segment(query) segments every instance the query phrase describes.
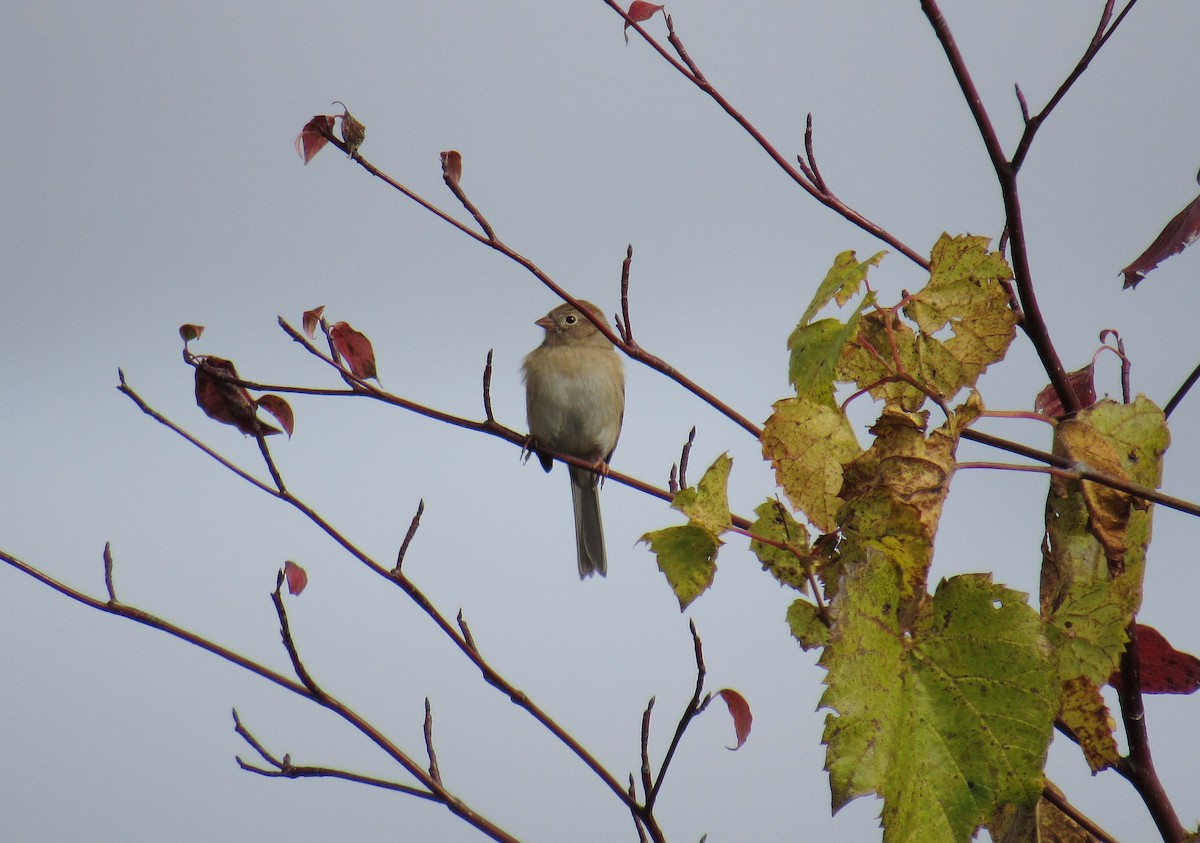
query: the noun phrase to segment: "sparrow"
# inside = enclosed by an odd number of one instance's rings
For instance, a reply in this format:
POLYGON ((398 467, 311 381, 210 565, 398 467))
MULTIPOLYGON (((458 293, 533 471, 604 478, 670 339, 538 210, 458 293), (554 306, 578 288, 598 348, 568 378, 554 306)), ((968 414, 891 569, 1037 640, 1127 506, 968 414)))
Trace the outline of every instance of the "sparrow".
MULTIPOLYGON (((524 358, 523 369, 531 447, 548 473, 554 461, 538 447, 595 462, 598 471, 606 471, 622 427, 624 407, 624 374, 621 359, 610 340, 577 308, 563 303, 534 323, 546 331, 542 343, 524 358)), ((568 465, 575 522, 578 570, 581 580, 595 573, 606 576, 607 564, 598 493, 600 477, 595 472, 568 465)), ((581 300, 580 304, 601 324, 609 326, 601 310, 595 305, 581 300)))

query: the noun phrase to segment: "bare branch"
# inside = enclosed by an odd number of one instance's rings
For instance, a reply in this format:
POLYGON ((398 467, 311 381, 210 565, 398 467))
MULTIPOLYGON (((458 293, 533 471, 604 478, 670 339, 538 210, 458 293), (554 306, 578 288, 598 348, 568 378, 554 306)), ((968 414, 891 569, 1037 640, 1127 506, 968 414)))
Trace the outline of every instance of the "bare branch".
POLYGON ((1035 135, 1050 114, 1084 72, 1100 50, 1124 20, 1138 0, 1129 0, 1111 24, 1114 0, 1106 0, 1097 28, 1083 55, 1072 71, 1037 115, 1030 117, 1027 107, 1018 87, 1018 95, 1025 121, 1025 128, 1012 158, 1012 165, 1015 171, 1020 169, 1028 153, 1035 135))
POLYGON ((1017 169, 1005 156, 997 134, 947 22, 935 0, 921 0, 921 7, 946 55, 952 70, 974 119, 999 183, 1006 214, 1006 228, 1009 233, 1014 279, 1024 317, 1021 325, 1034 347, 1064 408, 1076 413, 1081 406, 1051 340, 1035 294, 1017 186, 1017 169))
POLYGON ((425 699, 425 714, 423 727, 423 731, 427 755, 429 763, 428 771, 431 778, 439 783, 442 781, 432 738, 432 716, 430 700, 427 696, 425 699))
POLYGON ((658 772, 656 780, 646 796, 645 809, 647 814, 651 814, 664 780, 666 773, 685 732, 691 722, 707 705, 712 696, 704 697, 703 690, 706 674, 701 641, 693 621, 689 621, 689 629, 693 639, 697 676, 693 695, 684 710, 658 772))
POLYGON ((649 743, 651 719, 652 713, 655 703, 655 697, 651 697, 643 714, 641 723, 640 742, 641 766, 641 776, 643 792, 648 795, 653 787, 653 782, 649 754, 649 743))
POLYGON ((483 377, 483 403, 486 423, 491 424, 495 424, 495 419, 493 411, 491 395, 491 386, 493 370, 493 349, 489 349, 486 359, 483 377))
MULTIPOLYGON (((493 234, 487 237, 477 234, 381 171, 357 153, 352 160, 374 175, 378 177, 429 211, 479 242, 490 247, 524 268, 561 299, 580 310, 590 320, 594 317, 570 294, 528 258, 508 246, 493 234)), ((663 374, 742 427, 757 438, 761 433, 761 429, 713 394, 661 359, 638 346, 627 343, 608 325, 596 324, 597 329, 630 358, 663 374)), ((280 322, 286 330, 318 356, 329 359, 313 348, 281 318, 280 322)), ((370 393, 379 391, 360 379, 352 378, 355 385, 370 393)), ((327 138, 345 151, 342 142, 330 133, 327 138)))
POLYGON ((632 330, 629 309, 629 289, 630 273, 633 251, 632 245, 628 244, 626 256, 622 263, 620 286, 621 315, 617 319, 618 332, 626 344, 631 346, 635 345, 632 330))
POLYGON ((1200 364, 1198 364, 1184 382, 1169 400, 1164 408, 1164 412, 1165 416, 1169 417, 1200 378, 1200 364))
POLYGON ((1092 481, 1127 493, 1137 498, 1159 504, 1188 514, 1200 516, 1200 505, 1161 493, 1155 490, 1097 472, 1066 457, 1043 451, 971 429, 961 431, 962 438, 1042 462, 1055 467, 1068 470, 1080 479, 1092 481))
POLYGON ((109 602, 114 604, 119 602, 115 594, 113 579, 113 560, 110 546, 110 542, 106 542, 103 553, 104 575, 104 579, 107 593, 109 598, 109 602))
MULTIPOLYGON (((447 156, 453 155, 458 156, 457 152, 442 152, 443 168, 443 177, 446 184, 463 206, 472 216, 485 234, 488 241, 495 241, 496 237, 491 225, 466 195, 457 176, 452 175, 447 166, 447 156)), ((459 160, 461 168, 461 158, 459 160)))
POLYGON ((806 124, 804 138, 804 145, 806 162, 804 162, 805 172, 822 193, 828 195, 829 191, 817 164, 815 157, 813 141, 813 117, 810 111, 806 117, 806 124))
POLYGON ((694 425, 690 430, 686 441, 682 449, 679 465, 679 484, 681 488, 687 488, 686 476, 690 454, 696 435, 696 428, 694 425))
POLYGON ((420 499, 417 510, 412 519, 398 552, 396 562, 392 572, 394 574, 399 574, 409 546, 420 524, 420 521, 424 511, 424 500, 420 499))
POLYGON ((258 446, 277 489, 282 494, 286 494, 286 490, 281 475, 270 454, 265 435, 260 434, 256 436, 258 446))
POLYGON ((736 109, 703 75, 696 64, 687 53, 669 18, 670 44, 684 60, 677 59, 639 24, 631 18, 616 0, 603 0, 612 9, 676 70, 717 103, 763 150, 795 183, 818 201, 856 226, 886 243, 926 270, 929 265, 928 259, 905 244, 899 239, 846 204, 825 188, 820 187, 794 166, 771 144, 756 126, 736 109))

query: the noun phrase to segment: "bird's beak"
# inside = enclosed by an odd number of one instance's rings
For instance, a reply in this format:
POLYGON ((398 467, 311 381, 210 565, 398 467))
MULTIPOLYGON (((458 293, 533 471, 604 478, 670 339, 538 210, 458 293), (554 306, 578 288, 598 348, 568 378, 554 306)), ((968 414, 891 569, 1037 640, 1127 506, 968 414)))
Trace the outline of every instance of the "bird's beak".
POLYGON ((534 324, 546 330, 550 330, 554 325, 553 321, 548 314, 536 320, 534 324))

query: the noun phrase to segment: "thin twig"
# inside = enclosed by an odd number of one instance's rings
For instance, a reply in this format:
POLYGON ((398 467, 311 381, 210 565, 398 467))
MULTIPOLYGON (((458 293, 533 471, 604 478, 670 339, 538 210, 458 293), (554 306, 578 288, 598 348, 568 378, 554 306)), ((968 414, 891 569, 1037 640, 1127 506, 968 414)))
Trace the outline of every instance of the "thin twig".
POLYGON ((113 578, 113 558, 111 553, 110 542, 106 542, 103 553, 104 575, 104 579, 107 593, 109 598, 109 602, 114 604, 118 602, 117 598, 115 594, 113 578))
POLYGON ((632 244, 628 244, 626 256, 622 263, 620 286, 621 315, 618 319, 619 332, 626 344, 635 345, 631 324, 629 309, 629 292, 630 274, 633 251, 632 244))
POLYGON ((1164 416, 1169 417, 1200 378, 1200 364, 1198 364, 1180 387, 1176 391, 1164 407, 1164 416))
POLYGON ((1025 128, 1012 158, 1012 164, 1015 170, 1020 169, 1028 153, 1035 135, 1050 114, 1084 72, 1100 50, 1120 25, 1138 0, 1130 0, 1109 26, 1114 6, 1114 0, 1106 0, 1097 28, 1083 55, 1072 71, 1037 115, 1029 117, 1028 108, 1018 87, 1017 92, 1025 122, 1025 128))
POLYGON ((673 22, 668 18, 671 45, 686 61, 676 58, 639 23, 631 18, 617 0, 603 1, 646 41, 652 48, 677 71, 708 96, 733 119, 794 182, 819 202, 864 231, 886 243, 926 270, 930 267, 928 259, 911 248, 894 235, 849 206, 827 189, 820 187, 789 162, 762 133, 759 129, 735 108, 704 76, 684 48, 681 39, 674 31, 673 22))
POLYGON ((1137 498, 1159 504, 1188 514, 1200 516, 1200 505, 1161 493, 1156 490, 1103 474, 1063 456, 1043 451, 971 429, 966 429, 961 432, 962 438, 1042 462, 1055 467, 1067 470, 1080 479, 1092 481, 1129 494, 1137 498))
POLYGON ((400 573, 408 548, 419 526, 425 507, 423 499, 420 499, 417 510, 410 522, 409 527, 398 551, 396 562, 392 572, 394 575, 400 573))
MULTIPOLYGON (((483 231, 488 241, 495 241, 496 237, 493 229, 489 222, 465 194, 458 179, 451 176, 444 166, 444 181, 463 206, 472 216, 483 231)), ((443 153, 443 162, 445 162, 445 156, 449 153, 443 153)))
POLYGON ((824 194, 828 194, 829 190, 820 171, 815 158, 813 138, 813 116, 811 112, 806 115, 806 124, 804 138, 805 155, 807 167, 806 172, 817 188, 824 194))
POLYGON ((459 629, 462 635, 463 641, 470 650, 474 652, 478 651, 474 640, 461 609, 460 609, 456 616, 456 620, 459 629))
POLYGON ((280 473, 270 453, 265 434, 257 434, 256 438, 258 446, 268 468, 268 470, 279 493, 286 494, 286 490, 280 473))
POLYGON ((282 675, 237 653, 174 624, 127 605, 99 600, 60 582, 0 549, 0 560, 65 596, 97 610, 142 624, 166 633, 219 657, 298 695, 314 701, 341 717, 391 757, 429 789, 446 808, 494 840, 518 843, 515 838, 472 809, 455 796, 430 779, 424 769, 360 715, 330 695, 319 698, 304 684, 282 675))
POLYGON ((1099 843, 1119 843, 1116 838, 1109 834, 1086 815, 1067 800, 1065 796, 1058 787, 1047 781, 1042 794, 1043 798, 1081 827, 1099 843))
POLYGON ((682 449, 680 458, 678 479, 680 488, 687 488, 686 476, 690 454, 696 435, 696 428, 694 425, 690 430, 686 441, 682 449))
MULTIPOLYGON (((437 208, 356 154, 353 160, 373 175, 379 178, 438 217, 479 242, 493 249, 524 268, 558 297, 580 310, 596 327, 605 336, 630 358, 663 374, 739 425, 756 438, 762 434, 760 428, 709 391, 657 356, 648 352, 640 346, 627 343, 607 324, 603 324, 580 304, 580 300, 570 294, 528 258, 505 244, 497 237, 480 235, 437 208)), ((342 142, 330 133, 326 137, 333 143, 346 151, 342 142)), ((356 385, 368 391, 373 389, 360 379, 353 379, 356 385)))
POLYGON ((653 787, 653 782, 649 754, 650 729, 652 713, 656 698, 651 697, 643 714, 641 723, 640 742, 641 766, 641 776, 643 792, 648 795, 653 787))
POLYGON ((651 814, 669 766, 689 724, 707 705, 709 698, 703 698, 703 691, 706 674, 701 641, 693 621, 689 621, 689 627, 693 640, 697 674, 694 692, 681 717, 658 772, 656 780, 646 797, 645 808, 647 815, 651 814))
POLYGON ((282 586, 285 578, 282 570, 278 573, 276 587, 272 593, 272 601, 275 608, 280 625, 280 634, 286 651, 292 663, 293 669, 302 684, 307 688, 314 699, 319 702, 323 702, 328 696, 317 684, 307 670, 300 656, 292 635, 282 596, 282 586))
POLYGON ((299 778, 335 778, 401 793, 430 801, 440 801, 436 795, 427 790, 396 782, 334 768, 294 765, 287 754, 279 760, 264 747, 242 722, 234 708, 235 731, 270 765, 270 769, 248 763, 239 756, 234 757, 241 770, 268 777, 299 778))
POLYGON ((491 395, 491 386, 493 371, 493 349, 489 349, 487 354, 483 376, 483 404, 486 423, 495 424, 495 419, 493 411, 491 395))
POLYGON ((432 738, 432 716, 430 699, 426 696, 425 701, 425 714, 423 728, 423 732, 429 765, 428 769, 430 777, 434 780, 440 783, 442 781, 432 738))
POLYGON ((974 120, 996 175, 1005 209, 1006 226, 1009 233, 1014 278, 1024 318, 1021 324, 1034 347, 1064 408, 1072 414, 1082 408, 1051 340, 1035 294, 1017 184, 1017 170, 1005 156, 999 138, 947 22, 935 0, 921 0, 921 7, 944 51, 974 120))

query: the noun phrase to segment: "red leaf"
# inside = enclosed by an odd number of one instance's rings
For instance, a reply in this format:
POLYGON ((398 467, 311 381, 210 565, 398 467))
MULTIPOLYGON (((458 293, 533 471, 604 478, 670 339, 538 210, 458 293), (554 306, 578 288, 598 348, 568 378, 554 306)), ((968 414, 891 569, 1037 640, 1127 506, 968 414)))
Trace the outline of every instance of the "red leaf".
POLYGON ((179 332, 186 345, 186 343, 199 338, 202 334, 204 330, 204 326, 189 324, 180 325, 179 332))
MULTIPOLYGON (((1143 693, 1191 694, 1200 688, 1200 660, 1190 654, 1179 651, 1172 647, 1162 634, 1152 627, 1138 623, 1135 630, 1140 667, 1141 689, 1143 693)), ((1119 691, 1123 688, 1118 670, 1110 677, 1109 684, 1119 691)))
POLYGON ((453 185, 458 185, 461 179, 462 171, 462 158, 460 153, 454 150, 441 152, 441 157, 444 179, 449 183, 453 185))
MULTIPOLYGON (((663 9, 663 5, 654 4, 640 0, 635 0, 630 4, 627 14, 629 19, 638 23, 645 21, 663 9)), ((629 40, 628 31, 630 24, 629 20, 627 20, 624 27, 625 38, 627 45, 629 40)))
POLYGON ((731 689, 723 689, 717 693, 726 703, 735 726, 736 746, 727 747, 732 750, 737 750, 744 744, 751 730, 753 718, 748 703, 740 693, 731 689))
POLYGON ((374 378, 378 379, 373 349, 368 338, 343 321, 335 324, 330 331, 330 337, 336 351, 345 361, 354 375, 361 379, 374 378))
POLYGON ((630 5, 627 14, 629 18, 638 23, 645 21, 664 8, 663 5, 654 4, 640 0, 635 0, 630 5))
POLYGON ((285 563, 283 571, 288 587, 289 593, 294 596, 299 594, 305 589, 308 580, 307 575, 304 569, 288 559, 285 563))
MULTIPOLYGON (((1094 382, 1094 361, 1083 368, 1067 374, 1067 378, 1080 402, 1081 407, 1085 408, 1095 404, 1097 399, 1094 382)), ((1035 400, 1034 408, 1037 413, 1050 418, 1059 419, 1065 415, 1064 408, 1052 383, 1041 390, 1035 400)))
POLYGON ((1146 251, 1122 271, 1125 278, 1123 288, 1127 289, 1135 286, 1162 261, 1180 252, 1200 238, 1200 195, 1170 221, 1146 251))
POLYGON ((244 387, 226 380, 221 374, 234 378, 238 377, 234 365, 231 361, 212 356, 208 356, 199 359, 195 372, 195 392, 197 404, 210 418, 236 427, 244 434, 253 436, 276 434, 281 431, 259 419, 256 414, 257 407, 253 399, 244 387))
POLYGON ((333 131, 335 117, 327 115, 316 115, 308 122, 297 137, 295 143, 296 150, 306 165, 328 142, 328 134, 333 131))
POLYGON ((258 407, 266 411, 276 418, 290 439, 294 430, 294 415, 289 403, 280 396, 272 394, 265 394, 257 400, 258 407))
POLYGON ((302 326, 305 333, 310 339, 314 338, 316 329, 320 322, 325 306, 323 305, 304 312, 302 316, 302 326))

